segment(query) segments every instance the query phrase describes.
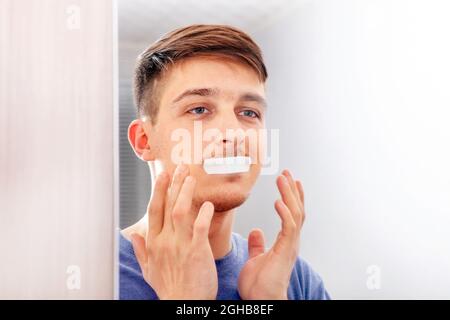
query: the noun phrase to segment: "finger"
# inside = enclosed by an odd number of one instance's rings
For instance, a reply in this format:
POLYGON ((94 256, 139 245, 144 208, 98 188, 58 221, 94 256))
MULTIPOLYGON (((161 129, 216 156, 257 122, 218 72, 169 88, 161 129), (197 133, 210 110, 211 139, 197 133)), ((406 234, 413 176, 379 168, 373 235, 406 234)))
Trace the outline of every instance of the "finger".
POLYGON ((199 243, 203 241, 209 241, 208 237, 209 233, 209 230, 212 218, 214 214, 214 206, 211 202, 207 201, 202 204, 199 213, 195 221, 193 231, 193 242, 199 243))
POLYGON ((304 192, 303 187, 300 181, 298 180, 295 181, 297 191, 299 194, 301 201, 302 220, 301 224, 303 225, 304 221, 306 217, 305 207, 304 202, 304 192))
POLYGON ((172 218, 172 211, 180 190, 185 178, 189 174, 189 170, 186 164, 179 164, 176 168, 170 185, 168 195, 168 199, 166 203, 164 219, 164 228, 169 228, 173 230, 174 228, 172 218))
POLYGON ((291 237, 295 233, 295 229, 296 225, 294 220, 289 209, 286 205, 281 199, 277 199, 275 202, 275 209, 280 217, 281 221, 281 234, 284 236, 291 237))
POLYGON ((294 181, 292 175, 289 170, 285 169, 282 173, 288 180, 290 186, 296 196, 296 197, 298 201, 298 205, 300 210, 300 214, 297 218, 298 224, 300 228, 303 224, 305 219, 304 200, 304 197, 303 188, 299 180, 294 181))
POLYGON ((275 242, 274 247, 275 252, 282 253, 286 251, 286 250, 295 246, 295 242, 297 238, 296 235, 296 226, 289 209, 282 200, 278 199, 275 203, 275 208, 281 219, 282 227, 275 242))
POLYGON ((192 200, 196 183, 195 178, 191 176, 187 176, 185 179, 177 199, 174 207, 172 211, 172 219, 174 226, 175 232, 181 236, 182 238, 187 239, 191 234, 192 227, 194 219, 191 214, 191 210, 192 200))
POLYGON ((301 220, 301 213, 300 208, 293 190, 290 187, 289 183, 287 179, 284 175, 282 175, 278 177, 277 181, 277 185, 281 195, 283 201, 289 209, 291 214, 293 218, 296 223, 300 224, 301 220))
POLYGON ((300 197, 300 199, 303 206, 304 204, 304 192, 303 187, 300 181, 301 180, 297 180, 295 181, 296 187, 296 189, 300 197))
POLYGON ((147 253, 145 239, 137 233, 133 233, 130 237, 135 255, 142 272, 143 276, 145 273, 147 262, 147 253))
POLYGON ((148 227, 147 240, 150 241, 154 237, 160 233, 162 229, 164 221, 164 209, 167 190, 169 183, 169 177, 167 173, 163 171, 158 176, 156 180, 148 206, 147 212, 148 216, 148 227))
POLYGON ((265 244, 264 235, 261 229, 253 229, 250 233, 248 239, 248 246, 249 258, 252 258, 260 254, 264 253, 265 249, 265 244))
POLYGON ((300 195, 298 194, 296 186, 293 178, 292 175, 289 170, 285 169, 282 173, 287 179, 290 187, 294 194, 300 206, 301 198, 300 200, 300 195))

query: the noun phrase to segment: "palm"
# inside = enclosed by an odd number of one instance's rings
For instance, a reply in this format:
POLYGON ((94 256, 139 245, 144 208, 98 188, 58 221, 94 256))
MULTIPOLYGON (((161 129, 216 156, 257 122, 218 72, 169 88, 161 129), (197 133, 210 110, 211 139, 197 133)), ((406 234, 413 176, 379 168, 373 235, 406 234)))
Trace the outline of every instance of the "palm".
POLYGON ((263 232, 258 229, 252 230, 248 238, 248 248, 249 258, 241 270, 238 281, 238 288, 241 299, 287 299, 287 291, 291 275, 298 253, 300 230, 304 220, 303 194, 303 190, 299 181, 294 181, 289 172, 285 171, 277 180, 277 185, 280 191, 282 199, 275 202, 275 208, 281 219, 282 227, 272 248, 265 253, 264 237, 263 232))
POLYGON ((239 292, 243 300, 244 299, 266 299, 271 298, 271 293, 273 293, 272 298, 277 298, 277 293, 282 292, 286 292, 287 288, 286 284, 289 282, 290 272, 280 273, 280 271, 286 269, 284 260, 271 248, 269 251, 258 255, 249 259, 242 268, 239 278, 238 284, 239 292))

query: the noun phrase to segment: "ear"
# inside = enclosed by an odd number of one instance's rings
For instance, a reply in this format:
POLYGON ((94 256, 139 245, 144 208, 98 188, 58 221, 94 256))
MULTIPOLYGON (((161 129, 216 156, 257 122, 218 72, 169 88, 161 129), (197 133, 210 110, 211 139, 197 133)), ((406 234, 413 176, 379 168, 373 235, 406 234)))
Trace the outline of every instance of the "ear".
POLYGON ((155 159, 152 148, 149 144, 149 140, 146 131, 145 133, 144 122, 140 119, 134 119, 130 124, 128 128, 128 136, 129 142, 138 158, 144 161, 151 161, 155 159))

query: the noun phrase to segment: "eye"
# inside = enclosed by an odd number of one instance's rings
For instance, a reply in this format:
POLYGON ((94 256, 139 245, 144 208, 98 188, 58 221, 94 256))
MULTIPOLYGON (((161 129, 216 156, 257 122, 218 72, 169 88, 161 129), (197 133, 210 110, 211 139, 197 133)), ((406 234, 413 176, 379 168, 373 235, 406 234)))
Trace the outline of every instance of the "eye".
POLYGON ((190 113, 196 115, 201 115, 207 113, 209 113, 209 111, 206 107, 200 106, 193 108, 188 111, 190 113))
POLYGON ((257 114, 255 111, 251 110, 244 110, 240 112, 239 111, 239 115, 242 115, 246 117, 255 118, 259 118, 258 112, 257 114))

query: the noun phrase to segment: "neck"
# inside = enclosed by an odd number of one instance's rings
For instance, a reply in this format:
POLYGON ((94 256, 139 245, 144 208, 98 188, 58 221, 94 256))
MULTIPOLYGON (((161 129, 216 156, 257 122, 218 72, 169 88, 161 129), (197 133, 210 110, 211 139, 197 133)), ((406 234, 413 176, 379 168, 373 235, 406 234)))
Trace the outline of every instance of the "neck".
POLYGON ((231 240, 232 230, 234 218, 234 209, 224 212, 215 212, 212 220, 209 235, 209 240, 213 255, 216 260, 221 258, 228 254, 232 250, 231 240))

